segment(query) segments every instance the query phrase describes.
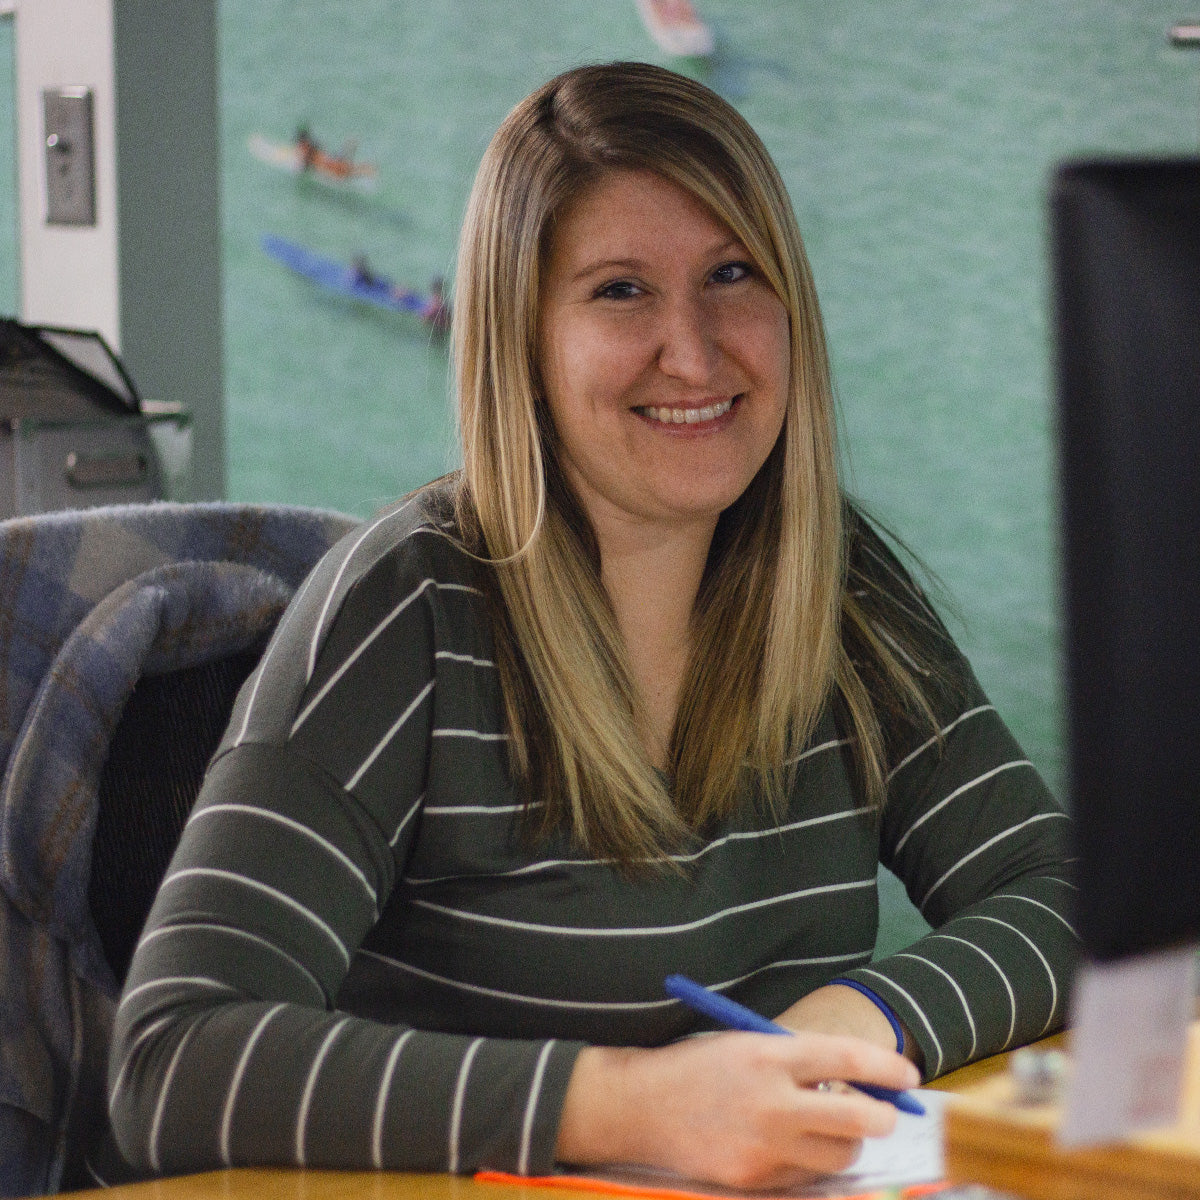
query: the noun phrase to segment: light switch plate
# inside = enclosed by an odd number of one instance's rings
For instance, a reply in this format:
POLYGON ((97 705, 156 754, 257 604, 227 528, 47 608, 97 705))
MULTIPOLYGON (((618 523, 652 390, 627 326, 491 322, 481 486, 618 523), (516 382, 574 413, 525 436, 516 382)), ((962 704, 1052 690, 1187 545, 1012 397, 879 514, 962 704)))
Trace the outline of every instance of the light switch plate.
POLYGON ((92 226, 96 225, 92 93, 88 87, 71 86, 44 89, 42 94, 44 123, 46 187, 46 224, 92 226))

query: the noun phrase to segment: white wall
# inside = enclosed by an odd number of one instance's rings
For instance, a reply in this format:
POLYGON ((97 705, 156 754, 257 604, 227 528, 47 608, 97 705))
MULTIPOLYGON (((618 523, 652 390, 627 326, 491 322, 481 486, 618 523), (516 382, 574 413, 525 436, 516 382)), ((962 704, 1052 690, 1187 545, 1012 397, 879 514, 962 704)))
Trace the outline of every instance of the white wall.
POLYGON ((65 325, 99 330, 116 349, 121 345, 117 253, 118 235, 115 131, 116 127, 112 16, 113 0, 19 0, 15 16, 16 86, 21 315, 26 322, 65 325), (97 225, 93 228, 46 225, 45 221, 45 174, 41 92, 44 87, 81 84, 93 88, 97 225))
POLYGON ((118 352, 144 397, 182 402, 192 412, 195 497, 216 499, 224 493, 224 465, 218 133, 217 129, 216 0, 15 0, 15 31, 21 318, 29 323, 65 325, 99 330, 118 352), (97 220, 94 227, 51 226, 45 222, 45 176, 42 89, 79 84, 93 89, 97 220))

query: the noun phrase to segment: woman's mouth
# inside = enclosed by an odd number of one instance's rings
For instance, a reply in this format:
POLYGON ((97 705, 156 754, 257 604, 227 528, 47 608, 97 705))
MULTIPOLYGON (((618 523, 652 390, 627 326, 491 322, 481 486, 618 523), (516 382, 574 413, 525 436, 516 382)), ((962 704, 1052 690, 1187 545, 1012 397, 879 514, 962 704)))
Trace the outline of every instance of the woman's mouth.
POLYGON ((699 407, 667 407, 645 406, 634 409, 638 414, 648 419, 662 424, 675 425, 685 424, 690 425, 698 424, 714 420, 728 412, 739 397, 734 397, 730 399, 699 407))

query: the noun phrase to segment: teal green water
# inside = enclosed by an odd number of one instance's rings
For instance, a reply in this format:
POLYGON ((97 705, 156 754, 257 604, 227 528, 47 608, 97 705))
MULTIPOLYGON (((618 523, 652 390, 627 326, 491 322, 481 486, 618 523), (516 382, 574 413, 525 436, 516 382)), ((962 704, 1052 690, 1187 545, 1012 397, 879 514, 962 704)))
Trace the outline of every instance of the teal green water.
MULTIPOLYGON (((1194 151, 1200 126, 1200 56, 1169 47, 1165 30, 1181 16, 1176 0, 820 0, 695 0, 719 36, 713 62, 681 64, 731 99, 761 132, 787 180, 815 268, 834 356, 848 478, 855 492, 914 548, 942 580, 958 617, 952 622, 984 683, 1052 784, 1062 784, 1054 534, 1053 420, 1047 318, 1044 212, 1048 173, 1056 160, 1081 153, 1194 151)), ((219 0, 229 496, 328 506, 363 515, 456 462, 445 350, 414 320, 329 301, 265 257, 258 236, 274 231, 341 258, 360 252, 396 280, 422 287, 434 273, 452 277, 455 238, 471 175, 486 142, 510 105, 555 71, 585 61, 630 57, 669 62, 645 34, 631 0, 219 0), (270 170, 246 151, 250 133, 286 139, 302 119, 329 146, 357 138, 360 155, 379 164, 380 185, 373 195, 341 193, 270 170)), ((0 310, 15 308, 12 180, 0 171, 0 310)), ((11 91, 11 28, 0 20, 0 100, 11 91)), ((11 139, 11 114, 0 105, 0 145, 11 139)))

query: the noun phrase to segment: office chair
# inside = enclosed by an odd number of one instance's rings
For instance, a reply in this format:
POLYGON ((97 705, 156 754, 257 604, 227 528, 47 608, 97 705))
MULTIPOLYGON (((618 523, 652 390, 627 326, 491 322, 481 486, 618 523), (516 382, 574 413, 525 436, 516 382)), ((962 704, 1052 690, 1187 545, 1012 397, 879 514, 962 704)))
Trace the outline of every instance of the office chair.
POLYGON ((250 673, 295 588, 325 550, 355 523, 341 514, 281 506, 163 503, 68 511, 0 521, 0 1003, 0 1195, 25 1196, 89 1184, 83 1152, 103 1127, 106 1060, 113 1011, 136 940, 241 684, 250 673))
POLYGON ((98 785, 97 819, 92 847, 88 905, 107 962, 119 984, 123 983, 138 937, 242 683, 255 666, 267 641, 261 637, 246 649, 160 675, 143 677, 136 683, 113 734, 98 785))

